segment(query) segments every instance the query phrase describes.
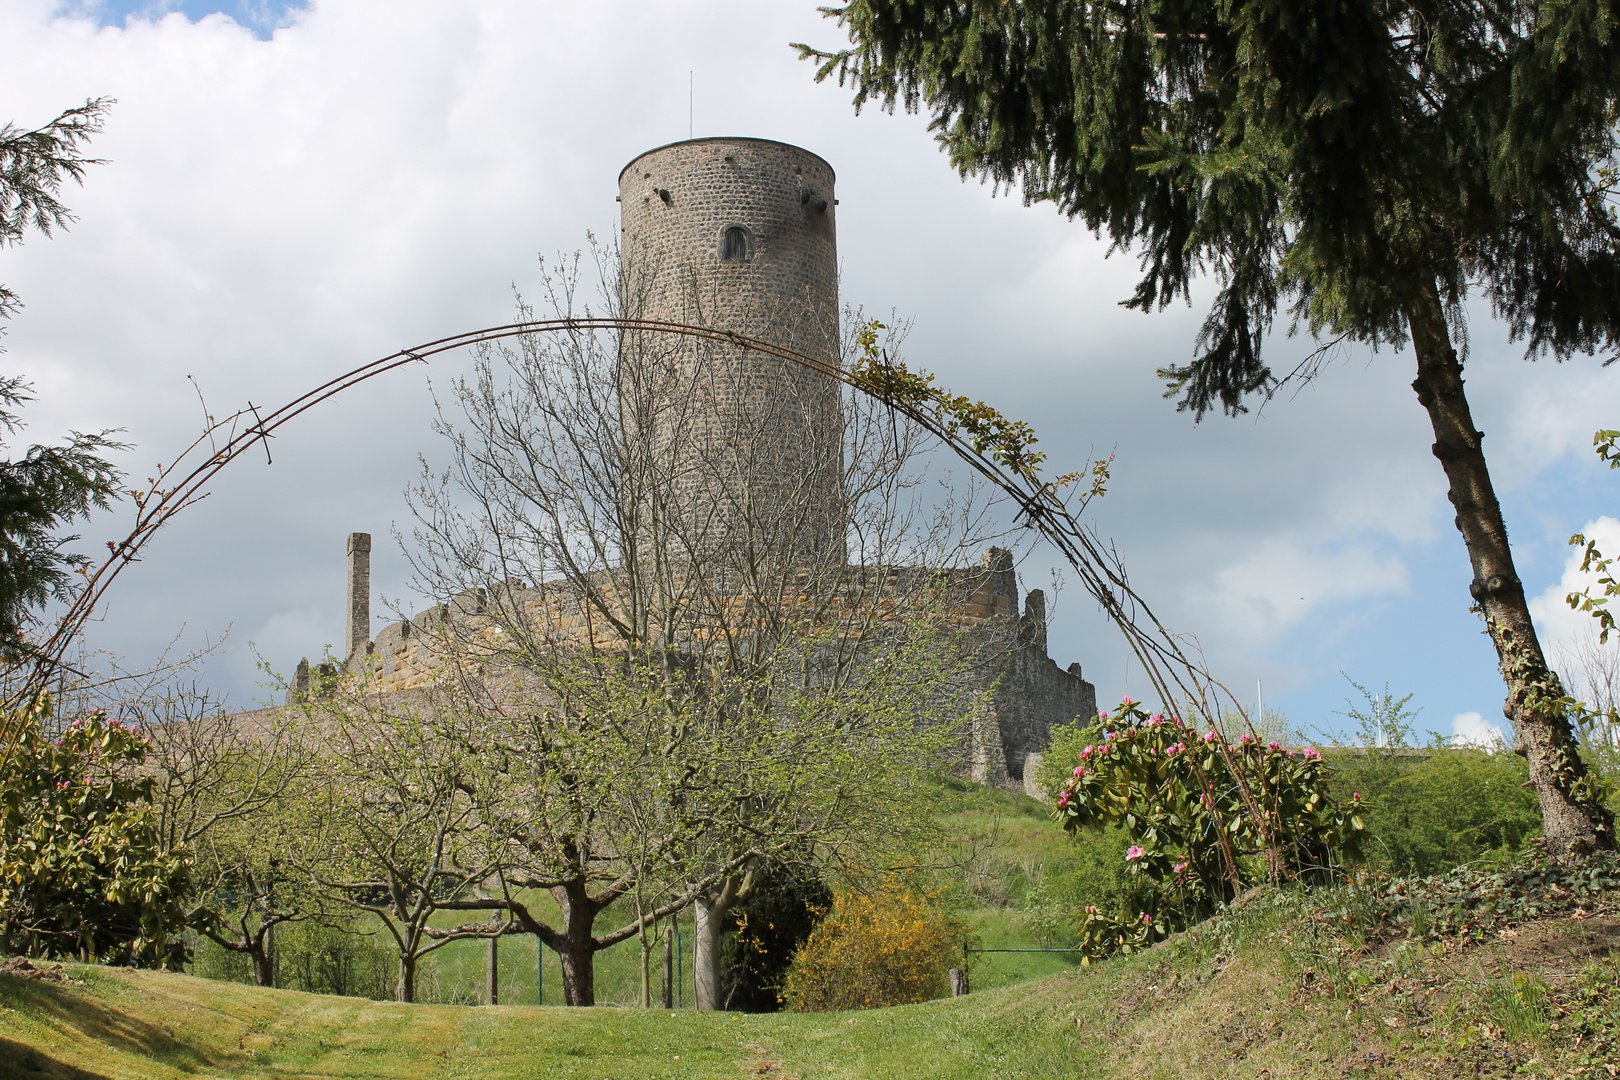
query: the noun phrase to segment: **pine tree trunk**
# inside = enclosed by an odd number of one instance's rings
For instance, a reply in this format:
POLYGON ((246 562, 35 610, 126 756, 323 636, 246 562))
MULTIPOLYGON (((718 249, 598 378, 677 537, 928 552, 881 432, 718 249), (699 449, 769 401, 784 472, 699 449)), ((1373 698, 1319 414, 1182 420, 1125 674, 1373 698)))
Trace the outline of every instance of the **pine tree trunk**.
POLYGON ((1555 858, 1614 847, 1614 823, 1576 750, 1569 718, 1559 699, 1564 695, 1557 676, 1548 666, 1535 633, 1522 584, 1515 571, 1506 529, 1481 448, 1482 433, 1475 429, 1464 390, 1461 365, 1452 346, 1437 289, 1430 282, 1413 300, 1408 317, 1419 370, 1413 388, 1429 414, 1435 435, 1433 451, 1446 473, 1457 526, 1468 552, 1475 576, 1469 590, 1484 617, 1508 691, 1503 710, 1517 735, 1516 751, 1524 755, 1541 805, 1548 849, 1555 858))

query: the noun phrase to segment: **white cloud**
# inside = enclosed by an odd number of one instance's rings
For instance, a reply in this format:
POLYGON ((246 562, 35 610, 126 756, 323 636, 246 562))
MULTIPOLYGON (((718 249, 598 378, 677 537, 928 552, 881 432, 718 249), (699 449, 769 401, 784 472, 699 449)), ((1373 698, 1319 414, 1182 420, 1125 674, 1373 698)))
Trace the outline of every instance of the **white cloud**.
POLYGON ((1208 585, 1194 587, 1189 598, 1198 611, 1224 635, 1251 642, 1269 641, 1324 607, 1405 592, 1410 587, 1406 568, 1398 558, 1390 558, 1365 545, 1317 546, 1310 537, 1285 536, 1263 541, 1250 552, 1218 571, 1208 585))
POLYGON ((1452 736, 1459 744, 1489 749, 1496 747, 1506 739, 1501 727, 1487 723, 1479 712, 1465 712, 1455 716, 1452 722, 1452 736))
MULTIPOLYGON (((1578 666, 1574 658, 1597 625, 1591 614, 1574 610, 1567 604, 1566 596, 1590 588, 1594 596, 1603 596, 1602 588, 1597 585, 1597 573, 1591 569, 1585 572, 1580 569, 1584 556, 1584 546, 1571 546, 1564 561, 1562 572, 1557 582, 1529 600, 1529 604, 1544 651, 1554 666, 1567 669, 1578 666)), ((1620 558, 1620 520, 1603 515, 1589 521, 1579 530, 1607 558, 1620 558)), ((1564 675, 1572 676, 1572 671, 1565 670, 1564 675)))

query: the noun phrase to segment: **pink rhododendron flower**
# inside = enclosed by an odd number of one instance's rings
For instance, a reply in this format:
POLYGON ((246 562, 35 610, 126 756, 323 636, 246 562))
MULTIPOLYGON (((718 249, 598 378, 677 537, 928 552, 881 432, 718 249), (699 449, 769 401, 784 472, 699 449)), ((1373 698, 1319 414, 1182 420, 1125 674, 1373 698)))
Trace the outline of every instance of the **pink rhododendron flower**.
POLYGON ((1206 744, 1214 741, 1216 737, 1216 732, 1210 731, 1203 736, 1203 740, 1206 744))
POLYGON ((1121 698, 1124 705, 1129 705, 1134 704, 1134 700, 1126 696, 1121 698))
POLYGON ((1073 776, 1077 778, 1083 776, 1085 771, 1083 766, 1077 766, 1073 771, 1073 776))
POLYGON ((1306 747, 1303 751, 1304 758, 1308 760, 1313 759, 1318 759, 1323 756, 1319 751, 1312 747, 1306 747))
POLYGON ((1272 741, 1268 743, 1268 748, 1274 751, 1280 749, 1280 745, 1277 741, 1272 741))
POLYGON ((1352 796, 1352 800, 1359 800, 1362 798, 1361 793, 1355 792, 1352 796))
POLYGON ((1080 758, 1084 760, 1090 757, 1094 750, 1094 746, 1088 745, 1080 752, 1080 758))
POLYGON ((1245 732, 1240 739, 1240 743, 1245 746, 1252 742, 1253 740, 1252 736, 1245 732))
POLYGON ((1149 914, 1144 912, 1141 917, 1141 921, 1145 924, 1151 924, 1151 918, 1149 914))
POLYGON ((1127 850, 1125 857, 1127 861, 1134 861, 1139 860, 1146 855, 1146 851, 1142 846, 1132 845, 1127 850))

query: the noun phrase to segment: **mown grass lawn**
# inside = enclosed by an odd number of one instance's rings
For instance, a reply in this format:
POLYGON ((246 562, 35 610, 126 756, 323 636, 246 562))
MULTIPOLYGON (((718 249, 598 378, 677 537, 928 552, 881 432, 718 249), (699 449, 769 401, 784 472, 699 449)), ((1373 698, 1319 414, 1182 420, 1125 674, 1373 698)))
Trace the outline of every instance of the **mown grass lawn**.
POLYGON ((1369 949, 1312 914, 1312 896, 1276 894, 1147 953, 968 997, 859 1013, 756 1015, 650 1010, 406 1005, 271 990, 169 974, 68 966, 68 984, 0 975, 0 1080, 167 1080, 177 1077, 539 1080, 771 1077, 786 1080, 999 1080, 1066 1077, 1171 1080, 1186 1078, 1605 1077, 1620 1045, 1620 918, 1587 914, 1519 923, 1485 944, 1403 944, 1394 949, 1369 949))
POLYGON ((0 977, 0 1078, 30 1078, 307 1077, 386 1078, 692 1078, 756 1076, 827 1077, 1001 1077, 1075 1074, 1066 1052, 1079 1049, 1071 1007, 1084 992, 1073 978, 926 1004, 854 1014, 772 1015, 520 1007, 410 1006, 261 989, 157 973, 70 967, 65 972, 86 979, 84 987, 0 977), (1044 1070, 1028 1071, 1038 1057, 1044 1070), (1042 1044, 1032 1059, 1030 1041, 1042 1044))

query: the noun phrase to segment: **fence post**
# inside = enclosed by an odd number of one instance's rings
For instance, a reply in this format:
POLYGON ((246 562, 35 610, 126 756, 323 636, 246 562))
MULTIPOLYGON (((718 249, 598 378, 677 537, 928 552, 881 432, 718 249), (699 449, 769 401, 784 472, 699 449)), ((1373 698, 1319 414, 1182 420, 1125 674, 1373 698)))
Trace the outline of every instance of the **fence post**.
MULTIPOLYGON (((487 949, 486 972, 485 1005, 498 1005, 498 934, 492 934, 488 939, 487 949)), ((493 911, 490 917, 491 928, 498 930, 501 924, 500 911, 493 911)))
POLYGON ((952 997, 965 996, 970 992, 969 972, 970 968, 970 946, 968 940, 964 938, 962 948, 962 966, 958 968, 951 968, 948 973, 952 997))

